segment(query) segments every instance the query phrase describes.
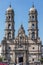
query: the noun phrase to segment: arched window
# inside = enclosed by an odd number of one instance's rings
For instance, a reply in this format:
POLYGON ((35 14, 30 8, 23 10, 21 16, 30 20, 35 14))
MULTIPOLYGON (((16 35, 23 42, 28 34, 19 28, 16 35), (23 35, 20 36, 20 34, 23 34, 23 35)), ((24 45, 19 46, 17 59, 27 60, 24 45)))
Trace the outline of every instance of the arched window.
POLYGON ((32 16, 30 14, 29 18, 30 22, 32 20, 32 16))
POLYGON ((11 29, 11 24, 10 25, 9 23, 8 28, 11 29))
POLYGON ((34 61, 34 58, 31 60, 34 61))
POLYGON ((11 49, 11 47, 8 48, 11 49))
POLYGON ((20 33, 19 37, 21 41, 22 39, 22 35, 20 33))
POLYGON ((34 16, 32 16, 32 21, 34 21, 34 16))
POLYGON ((9 20, 11 21, 11 16, 9 16, 9 20))
POLYGON ((10 15, 9 18, 10 20, 10 15))
POLYGON ((32 39, 35 39, 35 34, 36 33, 32 32, 32 39))
POLYGON ((32 29, 34 29, 35 25, 33 23, 32 25, 32 29))
POLYGON ((31 15, 30 18, 31 20, 31 15))
POLYGON ((11 33, 9 31, 8 35, 8 39, 11 39, 11 33))
POLYGON ((6 16, 6 20, 8 20, 8 16, 6 16))

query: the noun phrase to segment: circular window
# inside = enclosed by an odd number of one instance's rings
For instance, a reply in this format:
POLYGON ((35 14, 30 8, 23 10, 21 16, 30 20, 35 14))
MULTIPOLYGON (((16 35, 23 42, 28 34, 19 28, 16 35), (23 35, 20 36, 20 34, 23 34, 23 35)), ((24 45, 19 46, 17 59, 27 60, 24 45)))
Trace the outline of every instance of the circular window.
POLYGON ((35 49, 34 46, 33 49, 35 49))

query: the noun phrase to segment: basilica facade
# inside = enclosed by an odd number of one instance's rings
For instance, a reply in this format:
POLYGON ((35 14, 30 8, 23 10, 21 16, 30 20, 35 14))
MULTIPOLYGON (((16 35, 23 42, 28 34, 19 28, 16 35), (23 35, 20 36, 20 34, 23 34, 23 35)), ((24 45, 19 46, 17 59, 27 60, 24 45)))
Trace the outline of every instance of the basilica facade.
POLYGON ((42 44, 40 38, 38 34, 39 29, 38 28, 38 16, 37 18, 38 13, 36 8, 35 8, 33 4, 31 8, 30 8, 28 16, 29 16, 28 23, 28 35, 26 35, 24 28, 22 24, 21 25, 18 31, 18 34, 15 38, 15 23, 14 19, 15 13, 11 6, 11 5, 7 8, 6 13, 5 17, 6 15, 5 25, 5 36, 2 41, 1 43, 2 45, 2 50, 3 62, 5 59, 12 65, 13 64, 14 65, 14 63, 19 64, 20 63, 24 64, 29 63, 27 64, 32 63, 33 63, 40 60, 41 58, 41 52, 42 54, 41 50, 41 46, 42 44))

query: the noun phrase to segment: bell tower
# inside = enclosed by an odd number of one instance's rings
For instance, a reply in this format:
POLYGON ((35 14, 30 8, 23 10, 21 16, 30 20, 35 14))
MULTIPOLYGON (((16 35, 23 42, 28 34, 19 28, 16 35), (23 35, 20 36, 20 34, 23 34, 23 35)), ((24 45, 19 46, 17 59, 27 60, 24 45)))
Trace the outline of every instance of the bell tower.
POLYGON ((9 39, 14 39, 14 30, 15 32, 14 26, 15 22, 14 24, 14 11, 11 6, 12 5, 10 5, 7 10, 6 13, 6 18, 5 27, 6 25, 5 30, 5 35, 6 39, 11 40, 9 39))
POLYGON ((37 39, 38 37, 38 22, 37 17, 38 13, 37 15, 37 10, 35 8, 33 3, 32 8, 30 8, 29 13, 29 23, 28 21, 29 25, 29 30, 28 28, 29 34, 29 38, 32 39, 37 39))

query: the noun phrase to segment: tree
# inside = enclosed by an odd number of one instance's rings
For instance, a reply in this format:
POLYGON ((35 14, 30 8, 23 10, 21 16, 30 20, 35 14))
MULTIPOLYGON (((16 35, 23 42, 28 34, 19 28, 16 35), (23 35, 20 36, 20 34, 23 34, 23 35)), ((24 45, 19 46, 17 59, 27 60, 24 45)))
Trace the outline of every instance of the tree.
POLYGON ((43 58, 40 59, 41 63, 43 63, 43 58))
POLYGON ((0 57, 0 61, 1 63, 3 58, 1 57, 0 57))

